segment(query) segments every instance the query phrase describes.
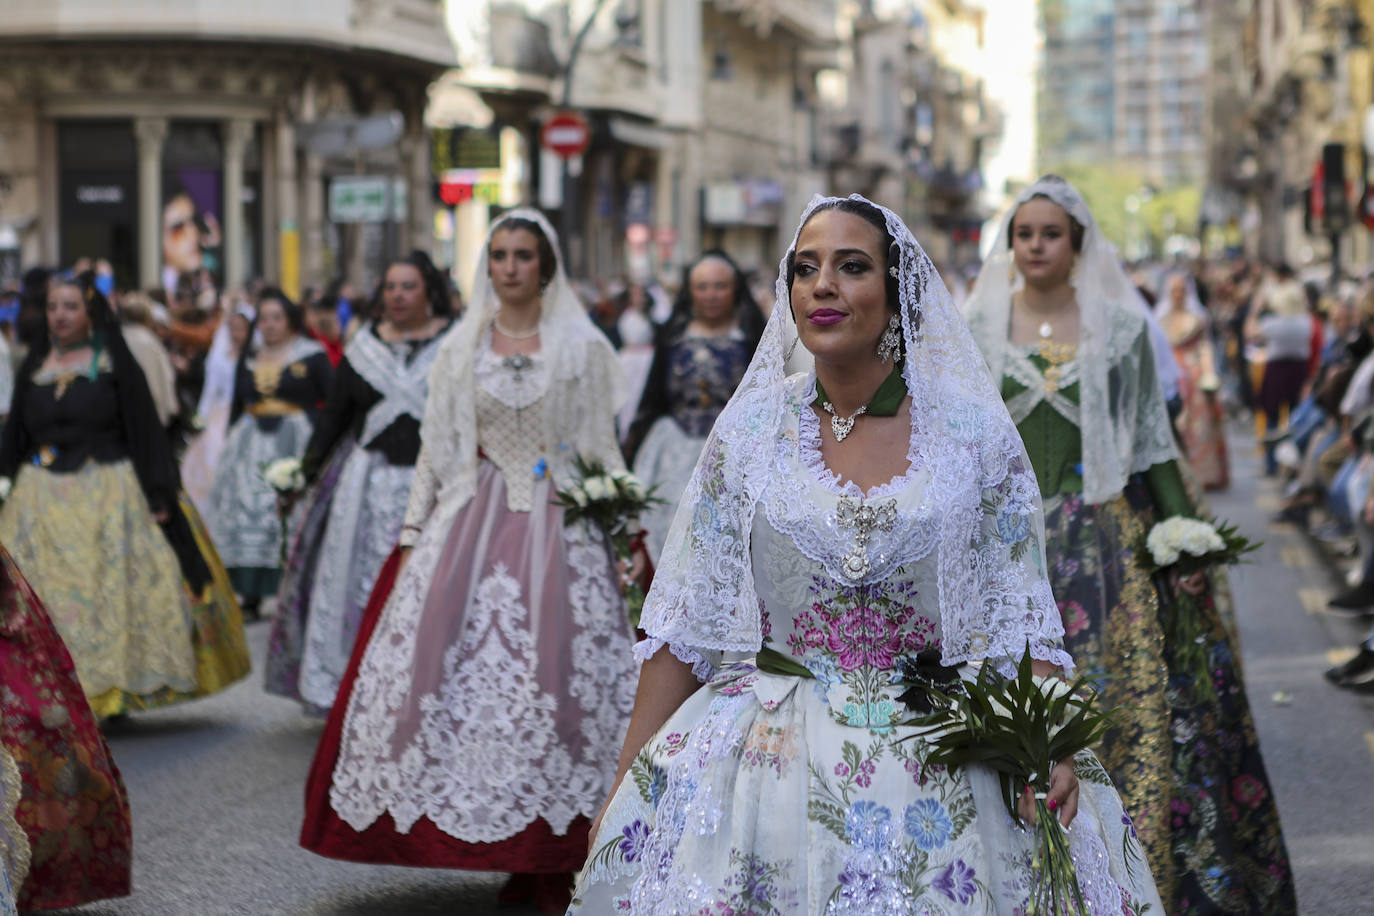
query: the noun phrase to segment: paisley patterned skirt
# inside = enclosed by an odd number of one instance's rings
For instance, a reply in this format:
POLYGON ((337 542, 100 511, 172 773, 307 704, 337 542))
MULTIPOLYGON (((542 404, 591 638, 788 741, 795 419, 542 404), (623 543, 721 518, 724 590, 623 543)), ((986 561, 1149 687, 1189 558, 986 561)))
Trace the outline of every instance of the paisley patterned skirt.
POLYGON ((183 497, 178 508, 184 513, 212 579, 198 595, 183 578, 177 557, 153 518, 129 461, 107 464, 89 463, 74 473, 56 473, 32 465, 21 468, 11 496, 0 512, 0 537, 44 601, 76 664, 77 671, 95 714, 104 717, 135 709, 151 708, 215 693, 248 673, 250 662, 239 609, 223 568, 191 502, 183 497))
POLYGON ((1154 520, 1144 485, 1134 483, 1127 494, 1102 505, 1087 505, 1077 495, 1056 496, 1045 505, 1047 557, 1051 583, 1063 617, 1066 645, 1083 673, 1098 675, 1108 705, 1121 707, 1125 715, 1097 749, 1137 827, 1169 914, 1293 914, 1297 906, 1275 800, 1269 785, 1239 671, 1239 659, 1211 593, 1200 604, 1215 691, 1194 690, 1183 646, 1169 644, 1162 621, 1160 587, 1137 561, 1136 546, 1154 520))
MULTIPOLYGON (((4 687, 0 695, 0 741, 17 766, 19 799, 13 815, 22 831, 23 855, 6 854, 6 871, 13 880, 19 906, 25 910, 64 908, 130 893, 132 844, 130 814, 124 784, 81 688, 71 658, 43 606, 6 551, 0 548, 0 674, 4 687)), ((4 774, 6 795, 10 794, 9 774, 4 774)))
MULTIPOLYGON (((984 767, 924 769, 924 742, 907 725, 872 730, 840 722, 814 680, 764 673, 742 664, 725 669, 687 700, 640 752, 607 809, 568 913, 590 916, 622 912, 658 916, 777 914, 816 916, 1018 916, 1025 911, 1032 879, 1032 834, 1016 826, 1005 808, 997 775, 984 767)), ((1068 834, 1081 889, 1092 913, 1132 916, 1161 913, 1161 904, 1128 818, 1100 763, 1086 752, 1079 759, 1080 807, 1068 834)))

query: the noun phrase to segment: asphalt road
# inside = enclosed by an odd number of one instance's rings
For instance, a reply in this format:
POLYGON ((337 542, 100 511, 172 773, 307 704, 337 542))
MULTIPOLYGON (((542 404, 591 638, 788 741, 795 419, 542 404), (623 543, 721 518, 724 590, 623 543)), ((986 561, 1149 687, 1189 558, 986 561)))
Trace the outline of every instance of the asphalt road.
MULTIPOLYGON (((377 916, 432 913, 496 915, 495 896, 503 875, 364 866, 324 859, 301 850, 295 842, 302 811, 302 785, 321 726, 290 702, 264 694, 257 674, 217 697, 136 716, 110 731, 111 744, 130 791, 135 833, 134 896, 66 912, 86 916, 212 916, 216 914, 291 914, 295 916, 377 916)), ((1214 514, 1235 521, 1246 535, 1267 541, 1253 564, 1232 571, 1248 688, 1269 771, 1279 801, 1303 914, 1374 912, 1374 708, 1374 699, 1331 688, 1320 676, 1324 668, 1347 655, 1369 625, 1319 614, 1318 608, 1339 584, 1319 553, 1296 530, 1266 524, 1278 501, 1272 485, 1256 478, 1259 468, 1251 449, 1233 437, 1233 488, 1211 499, 1214 514)), ((264 656, 266 624, 249 628, 255 659, 264 656)), ((524 916, 529 910, 501 909, 500 916, 524 916)))

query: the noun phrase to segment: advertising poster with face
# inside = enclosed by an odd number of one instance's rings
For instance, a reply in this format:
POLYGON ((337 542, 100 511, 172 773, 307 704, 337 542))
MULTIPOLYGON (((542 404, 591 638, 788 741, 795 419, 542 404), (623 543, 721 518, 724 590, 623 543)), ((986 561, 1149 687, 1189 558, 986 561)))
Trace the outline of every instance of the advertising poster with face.
POLYGON ((165 173, 161 228, 162 283, 168 293, 189 292, 193 295, 207 286, 218 287, 222 274, 221 229, 222 177, 220 169, 200 168, 178 168, 165 173))

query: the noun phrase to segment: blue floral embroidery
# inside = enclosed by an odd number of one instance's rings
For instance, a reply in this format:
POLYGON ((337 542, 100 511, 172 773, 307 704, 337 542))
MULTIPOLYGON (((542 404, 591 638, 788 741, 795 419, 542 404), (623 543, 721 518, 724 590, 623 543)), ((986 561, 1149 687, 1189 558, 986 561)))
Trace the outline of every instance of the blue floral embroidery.
POLYGON ((884 845, 886 834, 885 828, 891 820, 891 810, 872 801, 858 801, 851 806, 846 816, 845 828, 850 841, 860 848, 874 850, 884 845))
POLYGON ((905 808, 905 826, 907 834, 913 838, 920 849, 928 852, 942 847, 948 842, 953 829, 952 821, 941 803, 933 798, 923 798, 905 808))
POLYGON ((996 520, 997 531, 1000 539, 1004 544, 1010 545, 1019 543, 1029 537, 1031 529, 1030 516, 1017 511, 1010 511, 999 511, 996 520))

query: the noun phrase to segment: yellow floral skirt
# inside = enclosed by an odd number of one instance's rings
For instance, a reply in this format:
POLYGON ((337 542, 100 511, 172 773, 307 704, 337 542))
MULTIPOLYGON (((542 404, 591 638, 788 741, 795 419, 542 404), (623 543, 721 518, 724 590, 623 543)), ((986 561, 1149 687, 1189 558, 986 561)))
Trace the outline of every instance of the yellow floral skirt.
POLYGON ((46 606, 75 662, 78 677, 96 715, 104 717, 135 709, 147 709, 214 693, 249 672, 249 659, 240 615, 223 567, 187 499, 181 501, 213 579, 200 595, 194 595, 184 580, 175 553, 152 516, 130 461, 88 465, 73 473, 57 473, 35 466, 23 466, 0 515, 0 537, 46 606))

